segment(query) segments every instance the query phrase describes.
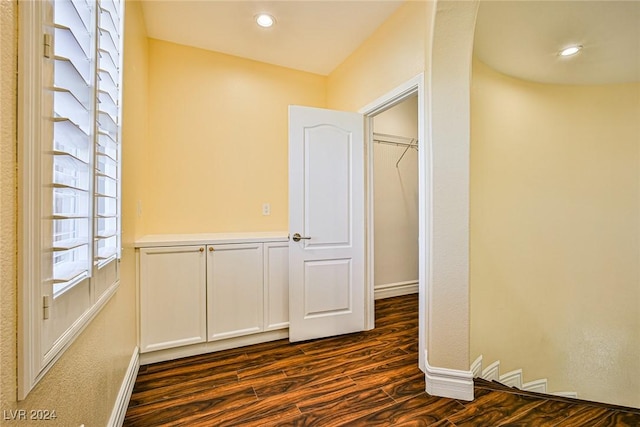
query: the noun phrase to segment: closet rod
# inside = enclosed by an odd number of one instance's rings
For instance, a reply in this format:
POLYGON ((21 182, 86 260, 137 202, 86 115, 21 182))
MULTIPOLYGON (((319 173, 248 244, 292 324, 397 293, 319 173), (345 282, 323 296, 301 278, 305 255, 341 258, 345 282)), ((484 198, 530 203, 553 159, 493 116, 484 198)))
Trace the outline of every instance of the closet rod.
POLYGON ((414 138, 403 136, 390 134, 378 133, 374 132, 373 135, 374 142, 393 144, 400 146, 406 146, 411 144, 414 140, 414 138))
POLYGON ((380 139, 374 139, 372 142, 386 145, 390 145, 402 147, 408 147, 412 146, 416 148, 418 147, 414 144, 414 145, 407 143, 392 141, 391 141, 380 139))

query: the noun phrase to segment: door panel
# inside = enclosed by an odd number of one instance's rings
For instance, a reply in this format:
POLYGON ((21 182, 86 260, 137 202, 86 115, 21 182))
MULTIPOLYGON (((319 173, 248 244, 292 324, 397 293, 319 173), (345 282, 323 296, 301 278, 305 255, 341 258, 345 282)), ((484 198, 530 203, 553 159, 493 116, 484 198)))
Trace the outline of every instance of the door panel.
POLYGON ((351 240, 350 232, 351 216, 350 202, 351 198, 351 187, 350 178, 353 173, 350 156, 352 149, 351 133, 343 129, 325 125, 305 130, 304 140, 305 162, 304 172, 305 176, 304 202, 305 206, 304 217, 306 231, 315 238, 306 242, 307 247, 315 247, 349 245, 351 240))
POLYGON ((364 162, 363 116, 359 114, 304 107, 290 106, 289 151, 289 221, 291 235, 298 233, 303 239, 297 242, 292 240, 289 247, 289 301, 290 341, 298 341, 360 331, 364 329, 364 162))
POLYGON ((332 260, 310 261, 305 261, 305 274, 304 278, 305 288, 304 298, 305 306, 304 319, 315 317, 324 316, 334 314, 344 314, 349 313, 352 308, 350 293, 352 288, 351 273, 351 259, 343 259, 341 260, 332 260))

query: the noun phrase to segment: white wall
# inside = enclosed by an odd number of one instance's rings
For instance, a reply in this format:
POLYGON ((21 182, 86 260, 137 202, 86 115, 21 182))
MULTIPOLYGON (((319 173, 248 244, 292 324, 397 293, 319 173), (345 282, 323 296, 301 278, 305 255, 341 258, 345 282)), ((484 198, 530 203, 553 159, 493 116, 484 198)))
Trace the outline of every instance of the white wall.
MULTIPOLYGON (((385 144, 373 143, 374 161, 374 284, 377 290, 383 285, 387 285, 418 281, 418 152, 414 149, 408 149, 396 168, 396 164, 406 147, 385 144)), ((418 129, 418 100, 417 95, 374 117, 374 132, 402 136, 417 139, 418 129)))

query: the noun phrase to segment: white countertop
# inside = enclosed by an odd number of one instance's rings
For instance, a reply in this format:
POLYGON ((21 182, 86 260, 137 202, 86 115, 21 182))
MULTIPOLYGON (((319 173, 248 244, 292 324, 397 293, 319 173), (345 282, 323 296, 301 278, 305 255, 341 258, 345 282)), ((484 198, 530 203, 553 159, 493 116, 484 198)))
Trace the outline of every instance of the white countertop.
POLYGON ((163 234, 145 235, 134 242, 134 248, 141 248, 171 246, 192 245, 220 244, 237 243, 274 242, 281 242, 288 241, 288 232, 284 231, 278 232, 247 232, 225 233, 206 233, 184 234, 163 234))

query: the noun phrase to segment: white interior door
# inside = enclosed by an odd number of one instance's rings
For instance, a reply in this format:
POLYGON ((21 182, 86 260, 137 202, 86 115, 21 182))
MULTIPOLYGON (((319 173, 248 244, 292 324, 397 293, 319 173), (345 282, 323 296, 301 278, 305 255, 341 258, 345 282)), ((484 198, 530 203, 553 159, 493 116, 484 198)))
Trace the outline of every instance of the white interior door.
POLYGON ((291 237, 289 252, 289 308, 290 320, 289 331, 290 341, 299 341, 348 333, 364 330, 365 283, 364 208, 364 120, 361 114, 295 106, 289 107, 289 229, 291 237))

